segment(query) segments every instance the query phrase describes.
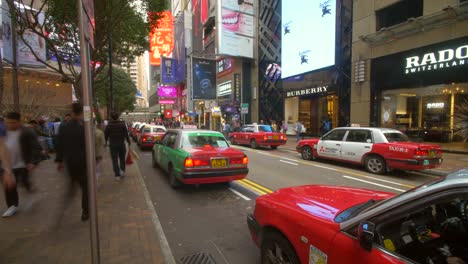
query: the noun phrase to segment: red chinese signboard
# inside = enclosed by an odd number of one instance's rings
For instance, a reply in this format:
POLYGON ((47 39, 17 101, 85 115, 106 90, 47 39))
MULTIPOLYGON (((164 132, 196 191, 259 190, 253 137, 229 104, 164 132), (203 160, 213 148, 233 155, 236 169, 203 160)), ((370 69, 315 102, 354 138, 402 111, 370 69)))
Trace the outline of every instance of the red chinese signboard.
POLYGON ((160 65, 162 56, 166 57, 170 57, 172 53, 174 47, 173 26, 173 19, 171 11, 164 11, 161 18, 158 21, 158 25, 150 34, 150 65, 160 65))

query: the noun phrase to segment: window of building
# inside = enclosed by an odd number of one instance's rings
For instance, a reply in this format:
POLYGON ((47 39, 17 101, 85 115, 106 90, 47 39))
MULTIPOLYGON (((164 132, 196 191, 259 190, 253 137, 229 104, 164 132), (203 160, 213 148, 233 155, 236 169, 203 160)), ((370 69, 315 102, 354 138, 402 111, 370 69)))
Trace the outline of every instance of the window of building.
POLYGON ((423 15, 423 0, 403 0, 380 10, 376 12, 376 29, 377 31, 384 27, 388 27, 405 22, 409 18, 413 17, 414 18, 419 17, 423 15))

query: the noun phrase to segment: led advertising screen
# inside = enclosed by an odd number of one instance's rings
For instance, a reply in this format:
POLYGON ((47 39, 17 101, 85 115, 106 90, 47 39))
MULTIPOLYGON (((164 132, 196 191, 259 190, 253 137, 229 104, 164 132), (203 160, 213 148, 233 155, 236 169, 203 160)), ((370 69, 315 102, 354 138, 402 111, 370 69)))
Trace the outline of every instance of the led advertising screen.
POLYGON ((330 66, 335 65, 335 50, 336 12, 336 0, 297 0, 292 5, 290 1, 282 1, 282 31, 281 78, 286 78, 330 66))
POLYGON ((201 99, 207 100, 212 99, 216 99, 216 60, 213 60, 201 58, 192 57, 192 65, 193 97, 194 100, 201 99))

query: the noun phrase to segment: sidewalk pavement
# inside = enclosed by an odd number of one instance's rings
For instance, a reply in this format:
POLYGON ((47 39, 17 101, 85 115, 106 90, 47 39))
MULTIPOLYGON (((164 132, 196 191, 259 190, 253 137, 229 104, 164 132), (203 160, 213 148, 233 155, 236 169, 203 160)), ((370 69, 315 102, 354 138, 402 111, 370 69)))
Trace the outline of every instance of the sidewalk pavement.
MULTIPOLYGON (((442 146, 444 152, 443 157, 443 161, 440 167, 436 168, 437 169, 424 170, 424 172, 434 175, 441 176, 460 169, 468 167, 468 150, 463 143, 460 144, 450 145, 450 147, 457 152, 449 151, 445 149, 443 144, 439 144, 442 146)), ((296 151, 296 147, 297 143, 295 137, 288 135, 288 140, 286 144, 278 148, 281 148, 296 151)))
MULTIPOLYGON (((89 221, 81 222, 81 191, 77 189, 75 196, 67 208, 59 225, 54 230, 53 223, 57 216, 65 188, 65 174, 57 172, 52 159, 41 163, 32 174, 32 180, 38 190, 32 194, 26 193, 23 187, 19 189, 20 204, 18 212, 15 216, 8 218, 0 218, 0 263, 91 263, 89 221)), ((136 165, 127 166, 127 176, 120 181, 114 181, 109 155, 106 153, 97 192, 101 263, 165 263, 157 231, 153 222, 154 216, 145 199, 145 191, 136 165)), ((1 213, 6 207, 3 193, 0 199, 1 213)))

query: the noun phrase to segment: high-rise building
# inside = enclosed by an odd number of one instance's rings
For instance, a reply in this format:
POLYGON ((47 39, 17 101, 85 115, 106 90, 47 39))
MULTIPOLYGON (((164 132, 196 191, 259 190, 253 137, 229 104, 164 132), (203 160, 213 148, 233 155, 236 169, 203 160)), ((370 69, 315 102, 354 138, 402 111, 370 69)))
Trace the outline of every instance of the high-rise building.
POLYGON ((136 61, 130 62, 125 62, 127 61, 122 62, 121 66, 130 76, 133 82, 137 88, 137 93, 136 97, 135 106, 142 108, 148 108, 148 77, 146 68, 146 64, 145 55, 141 55, 134 60, 136 61))

